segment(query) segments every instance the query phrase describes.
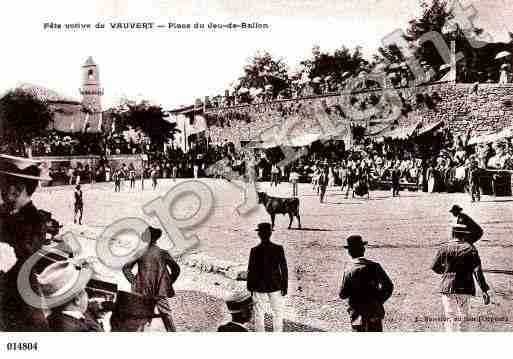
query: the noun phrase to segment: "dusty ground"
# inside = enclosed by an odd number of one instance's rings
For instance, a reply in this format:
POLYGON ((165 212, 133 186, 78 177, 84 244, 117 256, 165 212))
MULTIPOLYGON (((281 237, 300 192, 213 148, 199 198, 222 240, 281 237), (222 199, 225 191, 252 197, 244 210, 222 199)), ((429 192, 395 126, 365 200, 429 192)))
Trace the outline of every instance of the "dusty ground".
MULTIPOLYGON (((443 323, 436 319, 443 315, 438 286, 440 278, 430 271, 431 260, 440 244, 447 240, 452 217, 447 211, 456 202, 484 228, 486 234, 476 245, 482 258, 487 279, 494 292, 491 305, 484 306, 480 297, 472 301, 471 308, 475 321, 470 323, 471 330, 495 331, 509 331, 513 329, 513 237, 513 199, 484 197, 481 203, 471 204, 469 198, 462 194, 432 194, 402 191, 400 198, 392 198, 389 192, 373 192, 370 199, 345 199, 338 188, 329 189, 325 203, 320 205, 311 185, 300 185, 301 212, 303 229, 298 231, 295 221, 292 230, 287 230, 288 217, 278 216, 272 240, 284 246, 289 266, 290 281, 287 311, 287 330, 348 330, 349 326, 345 305, 337 296, 344 264, 348 259, 343 247, 346 236, 355 233, 361 234, 369 243, 366 256, 381 263, 395 284, 395 291, 386 305, 385 331, 437 331, 442 329, 443 323)), ((201 238, 200 250, 214 257, 246 263, 250 248, 259 242, 254 231, 257 222, 270 220, 262 206, 249 216, 241 217, 235 213, 235 207, 242 202, 242 192, 226 181, 206 179, 215 196, 215 207, 211 216, 202 226, 192 231, 201 238)), ((226 312, 220 299, 228 290, 243 287, 244 283, 234 283, 216 275, 199 273, 194 270, 185 268, 177 286, 180 291, 176 299, 176 323, 179 330, 214 330, 225 318, 226 312)), ((85 213, 84 220, 85 226, 68 226, 74 230, 94 238, 104 227, 114 220, 129 216, 138 216, 155 225, 159 222, 143 215, 140 205, 167 191, 174 183, 162 181, 160 189, 153 192, 147 182, 145 191, 130 191, 126 185, 121 193, 114 193, 111 185, 84 186, 85 213)), ((44 190, 34 195, 37 207, 52 211, 57 219, 64 223, 72 223, 72 188, 55 191, 44 190)), ((176 207, 175 217, 193 214, 198 204, 194 197, 185 197, 176 207)), ((282 183, 276 190, 265 183, 258 186, 273 195, 289 196, 291 191, 289 183, 282 183)), ((94 239, 85 240, 87 248, 94 247, 94 239)), ((160 244, 165 248, 168 244, 164 238, 160 244)))

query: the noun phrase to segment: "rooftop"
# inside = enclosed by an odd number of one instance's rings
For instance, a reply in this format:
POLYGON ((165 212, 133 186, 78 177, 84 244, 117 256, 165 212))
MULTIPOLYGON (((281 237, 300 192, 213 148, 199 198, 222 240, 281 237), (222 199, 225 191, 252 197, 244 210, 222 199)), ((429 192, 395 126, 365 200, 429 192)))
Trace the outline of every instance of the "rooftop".
POLYGON ((60 94, 55 91, 42 86, 32 84, 28 83, 22 83, 16 87, 16 90, 20 90, 31 94, 37 98, 42 101, 53 102, 61 102, 82 103, 74 98, 60 94))

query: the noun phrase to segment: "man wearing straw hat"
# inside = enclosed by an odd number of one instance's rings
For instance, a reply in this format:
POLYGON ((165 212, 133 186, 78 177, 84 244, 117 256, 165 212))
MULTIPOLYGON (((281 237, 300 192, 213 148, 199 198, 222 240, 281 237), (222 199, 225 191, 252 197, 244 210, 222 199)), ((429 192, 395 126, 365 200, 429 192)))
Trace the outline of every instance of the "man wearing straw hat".
POLYGON ((472 233, 465 224, 455 224, 452 230, 452 240, 442 246, 437 253, 433 262, 432 269, 435 273, 442 275, 442 279, 440 291, 444 308, 446 321, 445 322, 445 331, 461 331, 464 327, 464 322, 468 319, 470 298, 476 295, 474 278, 482 291, 485 306, 491 301, 488 292, 489 288, 482 271, 480 257, 475 247, 467 241, 467 237, 472 233))
POLYGON ((220 332, 247 332, 248 330, 245 325, 251 320, 253 313, 253 303, 251 294, 248 292, 241 292, 230 295, 225 301, 228 309, 232 317, 232 320, 226 324, 220 326, 217 331, 220 332))
POLYGON ((351 261, 345 269, 339 296, 342 299, 348 299, 348 312, 350 316, 352 330, 358 332, 382 332, 383 328, 382 321, 384 317, 385 313, 383 304, 389 299, 393 291, 394 287, 392 282, 380 264, 364 258, 365 246, 368 242, 363 241, 361 236, 357 235, 352 235, 347 238, 347 245, 344 246, 348 251, 351 261))
POLYGON ((48 321, 51 331, 60 332, 99 332, 103 331, 102 327, 93 319, 86 315, 89 301, 88 295, 85 289, 90 276, 91 271, 86 263, 79 267, 70 262, 63 261, 54 263, 45 268, 37 277, 43 295, 46 301, 58 300, 57 306, 53 308, 51 313, 48 317, 48 321))
MULTIPOLYGON (((48 331, 48 325, 42 309, 31 306, 22 299, 17 287, 18 275, 25 261, 38 251, 45 241, 45 220, 31 201, 31 197, 37 188, 39 181, 50 181, 51 179, 48 175, 41 173, 40 163, 29 159, 0 154, 0 189, 3 202, 0 206, 0 241, 10 245, 14 250, 17 260, 14 266, 4 274, 0 274, 0 330, 11 331, 48 331)), ((36 292, 40 289, 34 274, 30 278, 30 282, 36 292)))

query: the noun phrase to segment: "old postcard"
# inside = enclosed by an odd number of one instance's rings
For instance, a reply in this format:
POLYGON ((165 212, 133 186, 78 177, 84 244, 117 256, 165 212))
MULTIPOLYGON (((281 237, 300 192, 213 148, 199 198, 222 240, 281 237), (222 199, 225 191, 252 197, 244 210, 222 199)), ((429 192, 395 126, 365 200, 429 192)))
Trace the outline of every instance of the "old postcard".
POLYGON ((339 332, 510 332, 513 328, 513 221, 513 12, 510 1, 475 0, 243 1, 147 1, 31 2, 22 0, 1 5, 2 53, 0 60, 0 328, 6 334, 3 352, 38 352, 39 336, 28 340, 10 334, 44 332, 266 332, 339 332))

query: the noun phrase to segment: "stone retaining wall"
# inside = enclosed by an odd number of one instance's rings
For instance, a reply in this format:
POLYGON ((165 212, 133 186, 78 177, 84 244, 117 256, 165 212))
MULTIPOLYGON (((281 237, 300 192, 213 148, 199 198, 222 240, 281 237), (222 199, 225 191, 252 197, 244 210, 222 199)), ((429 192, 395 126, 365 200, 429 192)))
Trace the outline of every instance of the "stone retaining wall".
MULTIPOLYGON (((455 84, 446 82, 406 88, 396 88, 392 90, 402 97, 403 101, 409 109, 408 115, 399 118, 399 126, 406 126, 416 123, 420 118, 425 125, 442 120, 457 136, 473 129, 475 135, 505 128, 513 125, 513 84, 455 84)), ((360 124, 377 133, 391 124, 389 123, 379 123, 387 114, 385 105, 384 115, 372 121, 366 120, 356 121, 347 116, 348 103, 357 103, 368 97, 382 98, 383 90, 369 90, 351 93, 343 93, 284 100, 225 108, 208 109, 204 115, 231 119, 229 126, 216 124, 210 126, 209 130, 213 136, 228 139, 250 140, 270 126, 291 117, 288 112, 294 111, 292 116, 298 116, 301 124, 297 127, 298 133, 291 133, 292 136, 308 133, 318 133, 322 130, 318 119, 323 116, 334 124, 338 122, 360 124), (338 106, 342 111, 334 111, 338 106)))

